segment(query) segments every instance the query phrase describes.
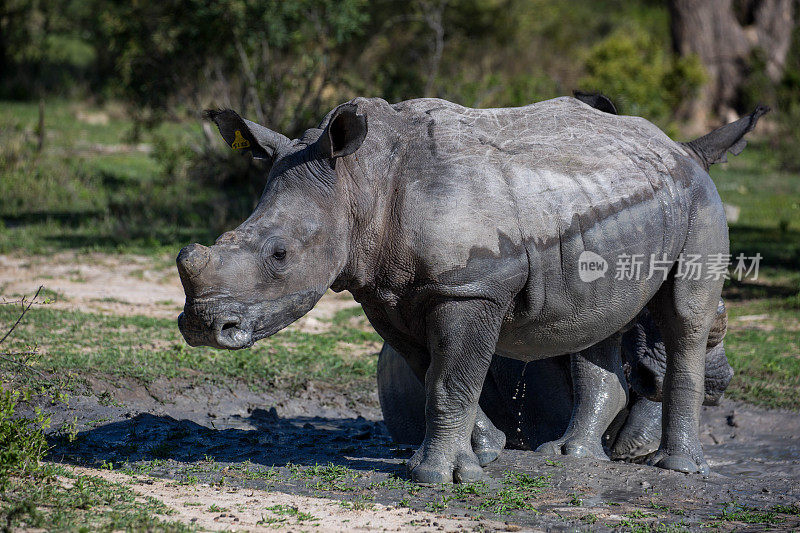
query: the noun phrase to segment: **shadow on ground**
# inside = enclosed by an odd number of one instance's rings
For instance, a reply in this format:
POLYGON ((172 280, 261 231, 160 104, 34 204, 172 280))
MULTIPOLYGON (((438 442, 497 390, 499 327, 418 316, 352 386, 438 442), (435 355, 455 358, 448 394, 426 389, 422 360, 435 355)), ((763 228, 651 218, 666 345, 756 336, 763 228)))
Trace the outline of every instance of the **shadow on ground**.
POLYGON ((51 458, 68 463, 96 466, 105 464, 133 464, 148 461, 169 459, 179 463, 193 463, 211 458, 218 462, 235 463, 247 462, 268 467, 290 464, 304 466, 333 463, 357 470, 371 470, 393 474, 402 472, 400 461, 391 459, 392 443, 382 423, 362 418, 279 417, 275 408, 268 410, 256 409, 247 417, 235 415, 224 421, 225 429, 215 429, 213 417, 208 427, 186 419, 178 420, 170 416, 141 413, 130 418, 109 423, 78 433, 71 443, 69 436, 61 435, 52 439, 51 458))

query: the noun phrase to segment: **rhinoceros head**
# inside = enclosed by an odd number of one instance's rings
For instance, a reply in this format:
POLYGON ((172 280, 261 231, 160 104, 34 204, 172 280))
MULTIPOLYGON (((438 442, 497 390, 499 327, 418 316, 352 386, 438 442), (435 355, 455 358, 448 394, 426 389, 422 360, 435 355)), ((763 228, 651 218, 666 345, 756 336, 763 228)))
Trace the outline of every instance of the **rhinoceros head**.
POLYGON ((337 173, 337 160, 356 151, 366 137, 366 118, 356 113, 356 105, 344 104, 331 113, 324 129, 309 129, 301 140, 292 141, 280 134, 247 120, 230 110, 208 112, 225 140, 235 149, 252 153, 253 157, 273 160, 260 201, 251 216, 236 229, 225 233, 210 247, 194 243, 182 249, 177 258, 177 266, 186 296, 184 311, 179 318, 179 328, 189 345, 210 345, 218 348, 237 349, 251 346, 257 340, 272 335, 308 312, 337 278, 347 262, 352 219, 347 185, 337 173))

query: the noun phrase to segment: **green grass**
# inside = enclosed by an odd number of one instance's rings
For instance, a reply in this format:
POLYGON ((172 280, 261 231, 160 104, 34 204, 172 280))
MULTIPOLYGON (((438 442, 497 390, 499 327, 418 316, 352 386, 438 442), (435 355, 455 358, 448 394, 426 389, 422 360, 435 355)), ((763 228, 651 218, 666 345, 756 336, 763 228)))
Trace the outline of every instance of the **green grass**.
MULTIPOLYGON (((345 384, 373 378, 376 370, 376 356, 352 356, 353 347, 377 351, 380 337, 360 323, 353 324, 349 319, 355 313, 361 313, 360 309, 340 311, 334 318, 335 327, 324 333, 314 334, 285 330, 247 350, 231 351, 189 347, 182 338, 174 320, 134 316, 114 316, 38 307, 29 313, 17 329, 9 347, 13 349, 38 344, 41 354, 37 359, 37 369, 54 373, 66 370, 83 375, 97 373, 110 376, 134 378, 147 383, 161 377, 172 378, 191 377, 214 380, 243 380, 253 385, 295 387, 309 380, 319 380, 337 384, 345 384)), ((0 323, 12 324, 18 312, 15 306, 0 306, 0 323)))
POLYGON ((186 119, 182 122, 166 122, 151 131, 142 131, 140 140, 131 140, 134 124, 122 110, 110 106, 99 108, 65 100, 48 100, 45 114, 46 139, 42 153, 35 152, 38 104, 19 102, 0 102, 0 223, 0 253, 19 251, 43 253, 63 249, 150 252, 174 251, 180 245, 195 241, 209 242, 225 228, 244 218, 257 198, 238 198, 234 215, 227 211, 226 191, 187 178, 179 169, 187 161, 188 147, 200 145, 200 120, 186 119), (92 124, 80 119, 88 114, 102 115, 108 123, 92 124), (149 147, 150 153, 137 149, 140 142, 149 147))
POLYGON ((356 491, 359 487, 353 483, 359 478, 363 476, 362 472, 351 469, 345 466, 329 463, 325 465, 316 464, 313 466, 305 468, 295 465, 290 464, 286 466, 290 470, 292 479, 300 479, 305 480, 306 487, 312 490, 326 492, 330 491, 349 492, 356 491))
POLYGON ((775 170, 775 156, 766 142, 751 142, 742 155, 730 158, 730 164, 713 166, 711 172, 723 201, 741 208, 738 220, 729 224, 732 255, 744 254, 750 258, 758 252, 762 257, 758 280, 728 280, 723 293, 730 317, 728 332, 725 341, 727 356, 736 373, 726 394, 731 398, 769 407, 800 409, 800 176, 775 170))
POLYGON ((153 498, 140 496, 123 484, 110 482, 98 477, 76 474, 62 467, 49 465, 35 478, 12 478, 0 501, 0 520, 11 530, 36 529, 50 531, 149 531, 182 532, 195 530, 185 525, 165 518, 174 512, 161 502, 153 498))
POLYGON ((309 513, 300 511, 296 506, 280 505, 271 506, 265 509, 276 516, 271 517, 264 517, 259 522, 260 525, 278 525, 286 522, 286 517, 294 518, 297 522, 316 521, 320 519, 309 513))
POLYGON ((728 359, 736 373, 726 393, 728 397, 766 406, 794 409, 800 408, 800 319, 797 307, 783 306, 779 300, 765 298, 729 304, 729 332, 725 340, 728 359))
POLYGON ((550 487, 549 476, 538 476, 517 472, 507 472, 504 476, 503 483, 504 487, 490 494, 484 494, 477 506, 477 509, 503 515, 512 514, 516 511, 527 511, 538 512, 534 505, 534 497, 545 488, 550 487))
POLYGON ((780 505, 774 506, 768 509, 761 509, 732 502, 724 507, 718 515, 712 516, 710 524, 714 525, 725 522, 733 522, 746 524, 773 525, 779 524, 784 522, 791 516, 800 516, 800 507, 793 505, 780 505))
POLYGON ((710 171, 723 202, 738 206, 740 210, 739 219, 731 225, 731 236, 733 249, 742 244, 742 237, 746 237, 748 229, 764 231, 764 234, 777 239, 785 245, 784 258, 797 257, 800 244, 797 239, 791 239, 791 235, 796 235, 800 230, 800 176, 775 169, 775 158, 769 146, 765 142, 751 141, 741 156, 729 157, 729 163, 725 165, 714 165, 710 171), (792 232, 788 235, 780 233, 783 222, 785 232, 792 232), (776 234, 770 234, 768 230, 776 230, 776 234))

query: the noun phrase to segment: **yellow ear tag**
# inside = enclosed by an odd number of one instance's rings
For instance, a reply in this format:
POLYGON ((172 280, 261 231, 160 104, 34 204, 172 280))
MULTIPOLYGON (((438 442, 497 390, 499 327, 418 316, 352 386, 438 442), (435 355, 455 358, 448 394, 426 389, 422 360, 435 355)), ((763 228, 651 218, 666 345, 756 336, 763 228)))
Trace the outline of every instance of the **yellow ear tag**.
POLYGON ((250 146, 250 142, 242 136, 241 130, 235 130, 235 137, 231 145, 232 149, 239 150, 251 147, 250 146))

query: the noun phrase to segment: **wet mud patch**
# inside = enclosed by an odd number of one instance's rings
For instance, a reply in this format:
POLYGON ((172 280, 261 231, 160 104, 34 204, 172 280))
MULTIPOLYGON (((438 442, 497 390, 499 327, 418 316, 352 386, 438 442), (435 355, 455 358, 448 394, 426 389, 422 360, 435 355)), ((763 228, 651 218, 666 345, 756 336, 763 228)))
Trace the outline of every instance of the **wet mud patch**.
POLYGON ((383 425, 373 389, 359 394, 309 384, 301 391, 254 392, 244 386, 161 382, 142 390, 132 383, 109 390, 101 402, 96 396, 75 397, 69 408, 50 408, 55 422, 50 460, 141 477, 161 478, 192 491, 261 491, 279 498, 322 498, 343 511, 400 513, 409 519, 397 526, 452 530, 469 528, 494 530, 599 528, 648 529, 696 529, 712 526, 723 531, 744 527, 751 529, 800 528, 800 420, 795 412, 766 410, 732 402, 704 408, 701 432, 712 473, 708 478, 630 464, 545 456, 534 452, 505 450, 500 459, 487 467, 488 481, 467 485, 416 486, 408 480, 405 465, 413 450, 393 443, 383 425))

